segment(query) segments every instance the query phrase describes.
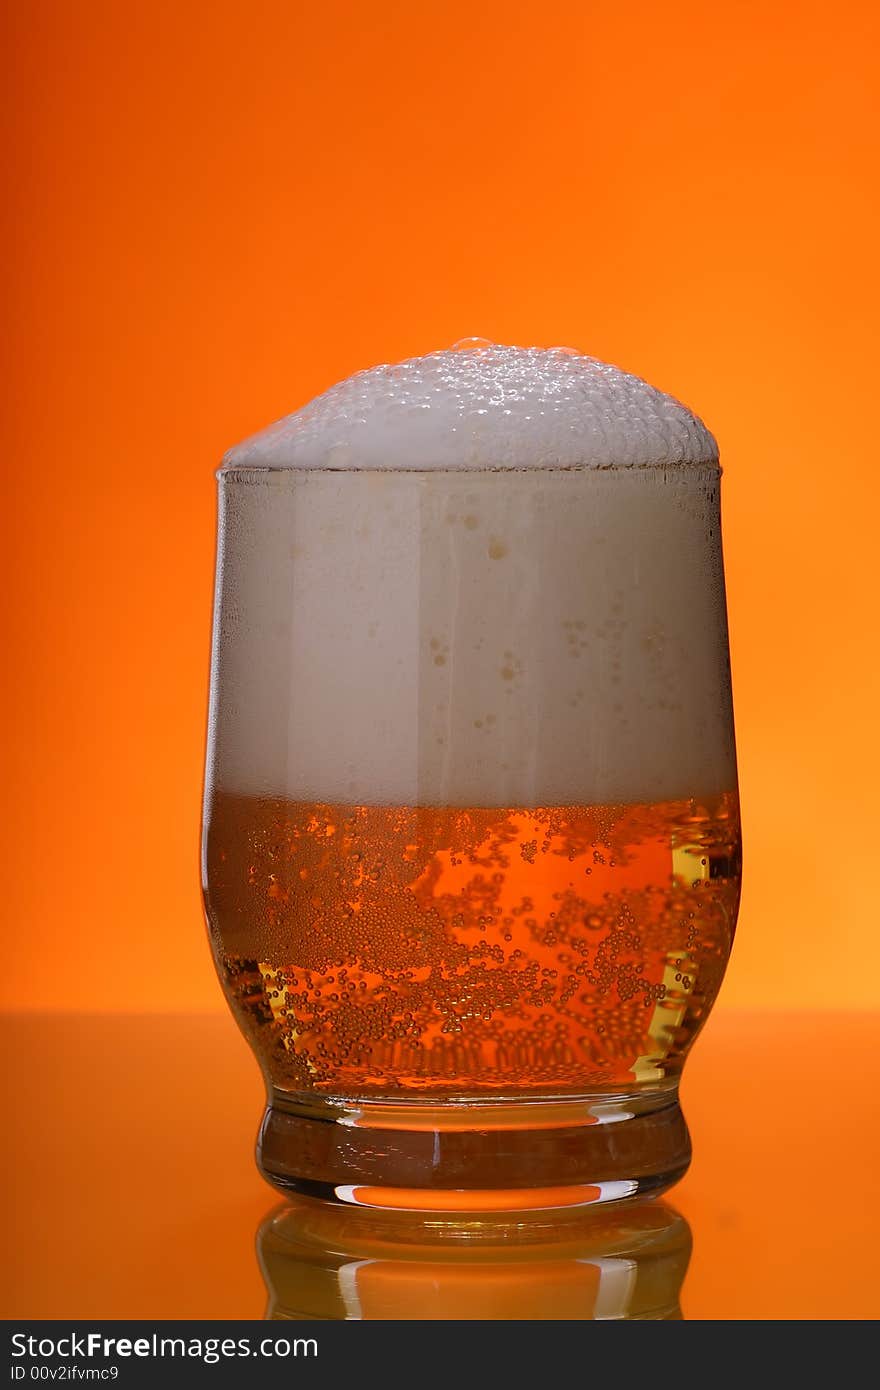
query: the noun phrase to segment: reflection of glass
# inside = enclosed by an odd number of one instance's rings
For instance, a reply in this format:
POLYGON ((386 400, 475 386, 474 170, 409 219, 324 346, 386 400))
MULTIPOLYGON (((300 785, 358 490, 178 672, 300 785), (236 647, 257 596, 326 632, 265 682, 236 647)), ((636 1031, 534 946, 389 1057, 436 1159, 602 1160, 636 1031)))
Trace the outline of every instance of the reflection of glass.
POLYGON ((574 354, 480 347, 361 375, 230 455, 220 476, 220 535, 205 833, 206 901, 215 955, 228 997, 264 1069, 270 1096, 259 1147, 263 1172, 280 1187, 374 1206, 486 1211, 584 1204, 660 1190, 684 1171, 690 1150, 676 1091, 685 1056, 718 991, 731 944, 739 890, 739 830, 719 523, 719 476, 714 440, 687 410, 639 381, 574 354))
POLYGON ((477 1227, 462 1222, 437 1224, 409 1214, 386 1215, 299 1199, 268 1217, 258 1234, 258 1254, 269 1296, 268 1319, 527 1320, 680 1319, 679 1295, 690 1257, 691 1237, 687 1222, 664 1202, 636 1202, 562 1222, 482 1220, 477 1227))

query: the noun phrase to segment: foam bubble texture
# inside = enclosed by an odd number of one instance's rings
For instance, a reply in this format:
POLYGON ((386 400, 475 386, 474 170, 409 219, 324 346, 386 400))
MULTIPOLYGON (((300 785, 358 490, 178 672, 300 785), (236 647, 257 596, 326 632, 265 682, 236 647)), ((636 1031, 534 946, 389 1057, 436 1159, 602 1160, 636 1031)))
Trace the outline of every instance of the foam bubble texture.
POLYGON ((262 470, 223 474, 208 784, 241 793, 354 804, 505 807, 664 800, 731 790, 736 784, 719 514, 719 470, 704 468, 440 471, 356 471, 262 470))
POLYGON ((231 450, 222 461, 226 470, 257 468, 418 471, 484 469, 642 468, 697 465, 717 462, 716 440, 698 418, 679 402, 634 375, 570 349, 504 346, 469 342, 458 347, 357 373, 231 450))

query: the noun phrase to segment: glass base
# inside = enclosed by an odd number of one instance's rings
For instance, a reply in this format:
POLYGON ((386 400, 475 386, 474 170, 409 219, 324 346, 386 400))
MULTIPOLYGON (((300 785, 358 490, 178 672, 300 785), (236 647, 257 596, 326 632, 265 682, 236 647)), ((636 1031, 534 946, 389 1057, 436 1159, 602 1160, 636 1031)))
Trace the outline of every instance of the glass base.
POLYGON ((268 1181, 282 1191, 361 1207, 443 1213, 555 1210, 658 1194, 676 1182, 688 1168, 692 1148, 675 1087, 648 1093, 542 1100, 394 1103, 383 1100, 343 1101, 296 1097, 273 1091, 262 1123, 257 1148, 257 1163, 268 1181))

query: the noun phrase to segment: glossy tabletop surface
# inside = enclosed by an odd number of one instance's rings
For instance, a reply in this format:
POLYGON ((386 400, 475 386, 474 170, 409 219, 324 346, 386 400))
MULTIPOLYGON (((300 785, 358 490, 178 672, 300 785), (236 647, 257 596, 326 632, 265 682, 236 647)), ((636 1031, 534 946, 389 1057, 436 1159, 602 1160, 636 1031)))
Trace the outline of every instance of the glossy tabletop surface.
POLYGON ((663 1255, 639 1287, 643 1299, 676 1307, 685 1319, 873 1319, 880 1314, 880 1221, 872 1192, 880 1155, 880 1114, 867 1063, 880 1041, 880 1016, 850 1013, 745 1013, 718 1007, 688 1062, 681 1094, 695 1149, 691 1169, 660 1205, 605 1209, 591 1230, 546 1237, 522 1259, 513 1248, 491 1256, 419 1245, 396 1250, 381 1231, 371 1243, 347 1227, 291 1212, 259 1176, 251 1154, 264 1096, 256 1065, 230 1018, 218 1015, 15 1015, 3 1020, 7 1131, 3 1152, 8 1252, 1 1277, 3 1318, 261 1318, 265 1316, 579 1318, 640 1315, 627 1279, 649 1245, 663 1255))

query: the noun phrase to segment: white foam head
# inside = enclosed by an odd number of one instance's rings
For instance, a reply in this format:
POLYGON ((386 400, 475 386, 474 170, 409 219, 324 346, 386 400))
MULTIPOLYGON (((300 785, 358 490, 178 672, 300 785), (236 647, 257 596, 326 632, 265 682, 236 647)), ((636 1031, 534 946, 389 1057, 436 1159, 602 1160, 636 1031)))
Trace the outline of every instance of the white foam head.
POLYGON ((639 378, 593 358, 565 349, 524 348, 486 344, 442 351, 357 373, 327 390, 305 406, 228 452, 224 467, 275 467, 311 469, 351 469, 440 470, 669 466, 717 462, 717 444, 702 422, 684 406, 639 378))
POLYGON ((356 375, 226 455, 222 480, 209 781, 230 791, 349 803, 516 806, 661 800, 727 790, 735 785, 715 441, 699 420, 677 402, 632 376, 567 351, 486 347, 441 353, 356 375))

